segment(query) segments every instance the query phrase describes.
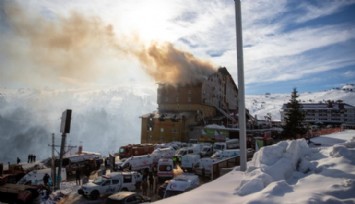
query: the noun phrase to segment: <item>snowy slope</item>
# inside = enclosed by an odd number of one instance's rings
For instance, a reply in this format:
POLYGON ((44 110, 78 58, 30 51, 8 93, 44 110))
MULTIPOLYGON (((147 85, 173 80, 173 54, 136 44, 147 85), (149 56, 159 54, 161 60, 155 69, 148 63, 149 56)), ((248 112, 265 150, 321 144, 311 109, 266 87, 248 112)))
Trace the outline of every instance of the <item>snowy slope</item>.
MULTIPOLYGON (((264 119, 267 113, 271 113, 273 120, 280 120, 280 112, 282 105, 290 100, 291 96, 291 91, 290 94, 276 94, 254 95, 248 95, 244 98, 246 98, 246 108, 248 108, 250 112, 254 117, 256 114, 258 119, 264 119)), ((332 100, 336 101, 338 100, 342 100, 350 105, 355 106, 355 85, 351 84, 347 84, 342 87, 324 91, 311 93, 311 92, 302 93, 298 93, 300 101, 306 103, 314 103, 323 102, 328 100, 332 100)))

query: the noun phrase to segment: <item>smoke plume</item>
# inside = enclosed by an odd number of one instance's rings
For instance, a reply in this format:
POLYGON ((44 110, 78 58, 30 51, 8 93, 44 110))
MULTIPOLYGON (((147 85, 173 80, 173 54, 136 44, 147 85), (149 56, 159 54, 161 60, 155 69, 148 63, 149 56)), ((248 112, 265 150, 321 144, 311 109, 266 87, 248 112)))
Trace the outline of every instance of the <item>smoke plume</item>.
POLYGON ((172 84, 193 84, 197 82, 200 82, 205 79, 209 75, 215 71, 210 63, 202 60, 198 59, 191 54, 177 49, 170 43, 166 43, 159 45, 157 43, 153 43, 151 46, 146 49, 143 49, 136 53, 140 61, 144 66, 145 70, 154 78, 156 82, 172 84))
MULTIPOLYGON (((135 94, 133 90, 128 89, 93 92, 87 96, 71 91, 61 92, 62 88, 45 90, 43 87, 57 88, 56 84, 77 88, 80 85, 107 79, 104 77, 118 78, 127 74, 128 68, 119 64, 120 60, 134 59, 136 67, 138 61, 141 65, 141 71, 157 82, 163 83, 178 84, 196 83, 214 71, 211 64, 195 57, 191 54, 175 48, 171 43, 153 43, 147 47, 135 37, 119 36, 114 32, 114 27, 97 17, 91 17, 75 12, 67 16, 48 15, 44 14, 40 15, 31 9, 26 10, 14 1, 0 1, 0 43, 2 47, 0 51, 0 92, 3 86, 11 86, 16 83, 25 88, 11 95, 13 90, 4 90, 0 95, 0 162, 14 162, 17 155, 24 161, 28 154, 37 154, 43 158, 50 155, 49 145, 51 133, 58 135, 61 113, 68 108, 73 110, 72 131, 69 138, 74 146, 82 142, 85 150, 94 151, 99 151, 103 153, 114 152, 122 145, 129 143, 138 143, 140 139, 140 116, 156 109, 156 90, 151 91, 141 90, 143 96, 135 94), (114 62, 110 64, 112 69, 107 68, 108 61, 114 62), (41 88, 37 90, 32 88, 41 88)), ((121 83, 118 79, 114 83, 121 83)))
POLYGON ((2 81, 19 80, 29 85, 43 81, 51 82, 60 80, 64 83, 76 84, 94 82, 99 78, 114 74, 123 75, 127 73, 124 67, 117 65, 114 73, 110 73, 105 66, 108 61, 124 59, 128 56, 133 57, 141 63, 143 70, 157 82, 176 84, 181 83, 193 83, 206 77, 214 71, 213 66, 208 62, 198 59, 191 54, 177 49, 170 43, 152 43, 148 48, 138 41, 138 37, 117 36, 114 32, 114 27, 110 24, 106 24, 98 17, 92 17, 73 12, 68 16, 44 17, 26 10, 15 2, 6 1, 2 7, 3 20, 8 33, 0 38, 0 42, 6 46, 0 53, 8 63, 2 64, 0 68, 3 73, 2 81))

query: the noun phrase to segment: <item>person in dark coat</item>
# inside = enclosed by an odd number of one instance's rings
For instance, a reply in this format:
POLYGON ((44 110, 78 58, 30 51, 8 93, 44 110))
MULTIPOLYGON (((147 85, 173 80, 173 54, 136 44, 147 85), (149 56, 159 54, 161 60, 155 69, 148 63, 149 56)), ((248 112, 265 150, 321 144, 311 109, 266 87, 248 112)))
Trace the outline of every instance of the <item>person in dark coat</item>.
POLYGON ((17 164, 19 164, 21 160, 19 159, 21 158, 17 157, 17 164))
POLYGON ((151 170, 149 173, 149 189, 151 196, 153 194, 154 190, 154 178, 153 173, 151 170))
POLYGON ((49 178, 49 177, 48 173, 46 173, 43 178, 43 182, 45 186, 48 186, 49 178))
POLYGON ((76 171, 76 175, 75 173, 76 177, 76 185, 81 185, 81 173, 79 167, 76 171))

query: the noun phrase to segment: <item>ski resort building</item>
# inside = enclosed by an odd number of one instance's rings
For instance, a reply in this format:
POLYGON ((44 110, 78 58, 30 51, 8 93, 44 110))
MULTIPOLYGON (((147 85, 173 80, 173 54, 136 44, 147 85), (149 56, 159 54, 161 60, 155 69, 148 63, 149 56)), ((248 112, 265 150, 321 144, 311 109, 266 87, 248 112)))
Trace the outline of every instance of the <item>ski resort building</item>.
MULTIPOLYGON (((355 107, 348 104, 341 102, 337 102, 329 101, 326 103, 301 103, 301 109, 305 115, 305 123, 310 124, 336 125, 347 124, 355 124, 355 107)), ((288 110, 287 104, 284 104, 281 111, 281 120, 284 125, 285 123, 285 116, 288 110)))
POLYGON ((212 123, 231 127, 237 125, 237 114, 238 104, 237 102, 238 90, 236 85, 226 68, 219 68, 216 72, 208 76, 202 81, 196 82, 195 84, 181 85, 159 84, 157 92, 157 96, 158 110, 141 116, 142 121, 141 130, 141 143, 162 143, 174 141, 181 141, 186 142, 192 139, 198 139, 201 133, 203 126, 212 123))

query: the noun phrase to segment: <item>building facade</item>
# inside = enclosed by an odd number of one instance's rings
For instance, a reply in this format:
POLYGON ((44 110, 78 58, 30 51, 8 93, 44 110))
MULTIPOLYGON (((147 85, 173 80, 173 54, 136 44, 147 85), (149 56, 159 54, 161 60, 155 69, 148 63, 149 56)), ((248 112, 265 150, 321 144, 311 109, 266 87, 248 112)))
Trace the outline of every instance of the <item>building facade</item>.
MULTIPOLYGON (((301 103, 301 109, 305 116, 305 123, 310 124, 338 125, 344 124, 349 122, 350 124, 355 123, 355 107, 345 103, 341 102, 332 102, 330 101, 326 103, 301 103)), ((285 124, 285 115, 288 111, 287 104, 284 104, 281 111, 281 118, 282 124, 285 124)))
POLYGON ((212 122, 217 123, 221 123, 226 126, 237 123, 236 116, 238 105, 237 101, 238 91, 237 87, 226 68, 220 68, 215 72, 202 81, 187 85, 179 85, 159 84, 157 92, 157 96, 158 110, 141 116, 142 121, 141 132, 141 143, 162 143, 174 141, 181 141, 186 142, 190 139, 195 139, 202 133, 198 127, 208 124, 212 122))

